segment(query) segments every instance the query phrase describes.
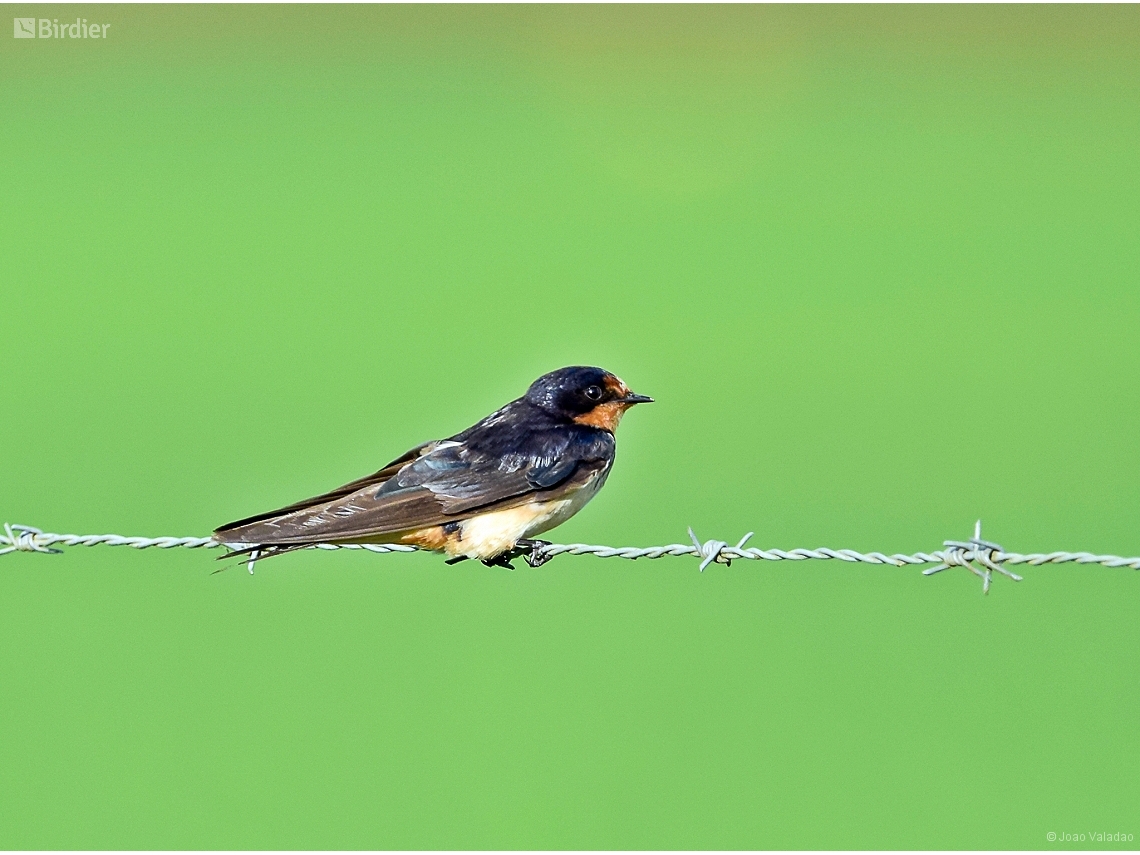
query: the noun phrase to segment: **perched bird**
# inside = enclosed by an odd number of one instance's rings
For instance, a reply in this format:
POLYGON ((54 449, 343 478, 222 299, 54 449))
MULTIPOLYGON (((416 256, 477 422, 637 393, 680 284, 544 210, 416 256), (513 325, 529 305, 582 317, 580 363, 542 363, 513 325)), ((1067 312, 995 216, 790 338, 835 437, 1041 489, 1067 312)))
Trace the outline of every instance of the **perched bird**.
POLYGON ((654 399, 633 393, 618 377, 599 368, 577 366, 559 369, 537 379, 523 395, 455 436, 418 445, 375 473, 319 496, 222 526, 215 531, 214 538, 235 550, 225 557, 248 553, 253 560, 319 543, 399 543, 444 553, 454 562, 474 557, 489 565, 510 566, 509 560, 523 554, 534 567, 544 560, 535 537, 569 519, 597 493, 609 474, 615 455, 614 432, 625 410, 654 399))

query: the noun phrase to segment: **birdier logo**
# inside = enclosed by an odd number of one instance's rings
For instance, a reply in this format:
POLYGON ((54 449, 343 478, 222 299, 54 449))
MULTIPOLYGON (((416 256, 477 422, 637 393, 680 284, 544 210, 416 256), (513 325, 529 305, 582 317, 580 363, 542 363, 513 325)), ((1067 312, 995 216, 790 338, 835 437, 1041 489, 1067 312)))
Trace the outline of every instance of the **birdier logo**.
POLYGON ((14 22, 14 38, 99 39, 106 39, 110 24, 89 23, 86 18, 78 18, 73 22, 61 22, 57 19, 26 17, 15 17, 14 22))

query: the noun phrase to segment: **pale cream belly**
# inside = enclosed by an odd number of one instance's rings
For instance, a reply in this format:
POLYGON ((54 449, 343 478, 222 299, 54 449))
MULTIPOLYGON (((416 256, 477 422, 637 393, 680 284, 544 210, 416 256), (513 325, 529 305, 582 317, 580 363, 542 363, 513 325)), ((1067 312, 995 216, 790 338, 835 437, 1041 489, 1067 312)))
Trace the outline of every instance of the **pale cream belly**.
POLYGON ((478 515, 460 523, 457 537, 449 538, 443 550, 452 557, 461 556, 478 559, 489 559, 512 549, 520 539, 530 538, 549 530, 564 522, 580 510, 596 493, 602 479, 596 479, 565 499, 542 502, 531 502, 514 508, 478 515))

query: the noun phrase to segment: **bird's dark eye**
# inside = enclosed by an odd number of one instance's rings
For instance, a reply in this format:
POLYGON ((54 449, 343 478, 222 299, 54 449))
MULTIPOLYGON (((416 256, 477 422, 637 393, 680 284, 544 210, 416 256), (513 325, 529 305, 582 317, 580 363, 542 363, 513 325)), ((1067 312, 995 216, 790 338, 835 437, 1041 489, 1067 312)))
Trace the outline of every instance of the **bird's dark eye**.
POLYGON ((591 385, 586 388, 584 393, 586 397, 592 401, 599 401, 603 396, 603 391, 601 387, 596 385, 591 385))

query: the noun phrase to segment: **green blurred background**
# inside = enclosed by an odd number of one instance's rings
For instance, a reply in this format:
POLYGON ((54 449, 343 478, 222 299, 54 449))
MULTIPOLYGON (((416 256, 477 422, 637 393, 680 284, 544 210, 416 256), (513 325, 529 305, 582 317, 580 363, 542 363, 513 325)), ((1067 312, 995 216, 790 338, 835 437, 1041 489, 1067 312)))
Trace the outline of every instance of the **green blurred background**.
MULTIPOLYGON (((0 39, 0 270, 4 308, 1 518, 62 532, 189 536, 362 476, 416 443, 462 429, 561 364, 602 364, 659 401, 626 417, 608 487, 553 539, 641 546, 756 532, 753 545, 915 552, 982 531, 1011 550, 1139 554, 1140 7, 248 7, 5 6, 4 14, 112 23, 106 41, 0 39)), ((1139 578, 1134 571, 1070 565, 1027 569, 1019 586, 999 577, 987 598, 972 575, 820 562, 716 566, 701 575, 691 558, 632 563, 571 556, 513 573, 431 557, 309 552, 213 576, 215 552, 97 550, 0 558, 0 848, 830 848, 835 847, 1048 848, 1047 833, 1140 832, 1139 578)))

